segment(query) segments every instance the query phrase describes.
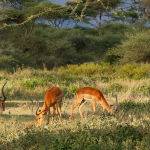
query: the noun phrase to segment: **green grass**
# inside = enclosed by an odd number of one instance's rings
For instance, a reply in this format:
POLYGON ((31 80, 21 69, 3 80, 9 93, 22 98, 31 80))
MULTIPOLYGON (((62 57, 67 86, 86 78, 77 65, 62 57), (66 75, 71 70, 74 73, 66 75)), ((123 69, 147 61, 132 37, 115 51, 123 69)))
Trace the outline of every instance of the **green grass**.
POLYGON ((139 97, 143 95, 148 97, 150 93, 150 83, 149 85, 150 79, 150 64, 128 64, 120 66, 112 66, 108 64, 102 63, 101 64, 89 63, 90 64, 74 65, 70 65, 66 67, 62 67, 48 71, 46 68, 43 70, 37 70, 29 68, 19 69, 16 72, 12 73, 4 71, 0 71, 0 84, 2 85, 5 79, 8 79, 7 92, 9 99, 20 100, 27 100, 42 99, 45 89, 53 85, 58 85, 64 90, 65 97, 69 98, 73 96, 79 87, 87 86, 91 86, 99 88, 107 95, 112 93, 115 94, 115 93, 119 94, 129 93, 129 96, 134 97, 139 97))
POLYGON ((149 150, 150 144, 150 103, 149 99, 150 95, 150 77, 149 79, 150 71, 150 64, 138 64, 119 66, 111 66, 107 64, 92 64, 75 65, 49 70, 20 69, 13 73, 0 71, 0 84, 2 85, 7 78, 8 82, 6 89, 6 95, 8 95, 8 99, 6 105, 6 110, 0 117, 0 149, 7 150, 43 150, 47 149, 54 150, 71 150, 69 149, 78 150, 149 150), (69 119, 70 111, 70 105, 71 107, 73 97, 77 89, 83 86, 90 86, 98 88, 103 92, 109 103, 113 104, 115 101, 114 95, 117 94, 120 105, 120 110, 115 115, 111 115, 104 111, 97 105, 95 114, 94 112, 93 114, 91 105, 87 103, 84 107, 84 119, 80 118, 78 111, 75 112, 75 117, 73 120, 69 119), (54 117, 50 116, 49 124, 38 127, 35 126, 35 120, 36 100, 43 100, 43 96, 46 89, 53 85, 59 85, 65 93, 63 108, 63 115, 61 119, 56 116, 54 117))

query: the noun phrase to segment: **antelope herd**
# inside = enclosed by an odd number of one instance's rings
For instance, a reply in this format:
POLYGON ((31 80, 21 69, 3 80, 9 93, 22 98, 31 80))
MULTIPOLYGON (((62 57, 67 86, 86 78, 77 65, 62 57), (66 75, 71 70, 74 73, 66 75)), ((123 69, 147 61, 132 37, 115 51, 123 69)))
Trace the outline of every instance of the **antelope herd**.
MULTIPOLYGON (((96 103, 97 103, 105 110, 110 113, 114 113, 118 110, 119 106, 118 101, 116 96, 116 102, 114 105, 110 105, 105 98, 102 92, 98 89, 91 87, 83 87, 78 89, 74 98, 74 100, 73 104, 71 108, 71 112, 70 116, 71 118, 73 117, 73 113, 76 107, 77 108, 82 119, 83 118, 82 109, 82 108, 87 101, 89 101, 92 105, 93 112, 97 111, 96 110, 96 103)), ((43 121, 44 121, 44 117, 46 114, 50 115, 50 107, 54 108, 53 109, 53 115, 57 114, 60 118, 61 117, 61 113, 62 101, 64 95, 62 90, 59 88, 61 87, 53 86, 46 91, 44 98, 43 106, 40 109, 38 103, 38 107, 36 111, 36 122, 38 126, 42 125, 43 121)), ((0 98, 0 112, 5 111, 5 105, 6 97, 4 92, 4 88, 7 82, 5 82, 3 86, 1 91, 2 95, 0 98)))

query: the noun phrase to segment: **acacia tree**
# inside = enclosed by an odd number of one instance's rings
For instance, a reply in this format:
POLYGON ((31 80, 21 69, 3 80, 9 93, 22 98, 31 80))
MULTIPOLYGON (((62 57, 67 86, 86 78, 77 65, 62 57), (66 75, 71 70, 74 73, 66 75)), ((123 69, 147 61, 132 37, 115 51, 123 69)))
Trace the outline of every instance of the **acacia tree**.
POLYGON ((116 19, 134 22, 139 19, 139 16, 143 17, 143 10, 145 10, 145 14, 149 19, 150 14, 149 9, 150 11, 150 4, 149 0, 131 0, 130 7, 128 4, 128 8, 122 7, 117 7, 117 9, 113 9, 121 2, 127 3, 127 1, 115 0, 68 0, 66 4, 66 6, 62 6, 51 3, 47 0, 1 0, 0 3, 0 29, 1 29, 14 26, 23 25, 29 22, 35 21, 39 18, 43 18, 47 20, 50 26, 61 27, 65 20, 72 19, 74 18, 76 20, 81 21, 87 21, 91 23, 95 22, 96 26, 97 26, 101 25, 103 16, 108 17, 112 17, 112 12, 110 13, 111 10, 114 10, 114 18, 116 21, 116 19), (142 1, 144 5, 142 5, 141 1, 142 1), (92 22, 88 21, 92 19, 92 22))
POLYGON ((113 16, 114 20, 121 20, 121 21, 130 23, 143 22, 143 19, 146 19, 147 16, 147 20, 149 18, 150 14, 150 1, 148 0, 133 0, 127 1, 125 0, 121 2, 121 6, 116 9, 113 13, 113 16))
POLYGON ((67 4, 72 11, 71 10, 71 15, 78 20, 83 21, 83 20, 85 21, 90 20, 95 21, 96 25, 96 26, 100 26, 102 21, 102 17, 104 14, 108 16, 109 16, 109 14, 110 10, 111 10, 117 6, 120 2, 120 0, 71 0, 73 1, 68 1, 67 4))
POLYGON ((77 20, 84 21, 90 18, 91 20, 91 18, 96 21, 98 26, 101 22, 101 18, 104 12, 109 12, 109 10, 116 6, 120 0, 80 0, 70 1, 68 0, 67 4, 67 8, 66 6, 54 5, 56 4, 51 3, 47 0, 5 0, 0 3, 0 28, 6 28, 11 26, 15 26, 22 25, 35 20, 38 18, 42 18, 47 19, 50 24, 57 27, 61 26, 64 21, 70 18, 74 18, 77 20))
POLYGON ((126 1, 125 0, 121 2, 121 6, 120 6, 113 11, 112 16, 113 20, 121 20, 123 22, 133 23, 137 21, 135 20, 138 20, 140 16, 139 11, 138 13, 139 7, 139 3, 136 3, 138 2, 134 0, 126 1))
POLYGON ((55 26, 61 25, 59 24, 63 21, 58 19, 65 19, 69 16, 67 15, 68 11, 65 6, 62 6, 51 3, 47 0, 6 0, 1 2, 0 3, 0 29, 5 29, 3 28, 18 26, 23 25, 30 22, 33 22, 38 19, 44 18, 49 20, 50 22, 51 20, 52 25, 57 25, 55 26), (59 22, 57 24, 55 20, 59 20, 59 22))

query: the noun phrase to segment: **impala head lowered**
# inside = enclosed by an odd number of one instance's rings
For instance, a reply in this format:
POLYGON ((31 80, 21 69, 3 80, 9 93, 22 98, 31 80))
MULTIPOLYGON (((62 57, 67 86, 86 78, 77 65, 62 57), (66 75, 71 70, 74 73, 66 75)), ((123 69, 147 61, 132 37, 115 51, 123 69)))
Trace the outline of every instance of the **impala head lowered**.
POLYGON ((1 90, 2 96, 0 96, 0 112, 5 111, 5 102, 7 98, 6 97, 4 92, 4 88, 7 83, 6 81, 4 84, 5 85, 3 85, 1 90))
POLYGON ((55 109, 61 118, 61 108, 63 93, 61 89, 59 87, 55 86, 47 90, 44 97, 44 101, 43 105, 39 110, 39 105, 38 103, 38 107, 36 111, 36 116, 37 124, 38 126, 42 125, 44 119, 44 115, 46 115, 48 111, 49 115, 50 113, 50 107, 52 107, 55 112, 55 109))

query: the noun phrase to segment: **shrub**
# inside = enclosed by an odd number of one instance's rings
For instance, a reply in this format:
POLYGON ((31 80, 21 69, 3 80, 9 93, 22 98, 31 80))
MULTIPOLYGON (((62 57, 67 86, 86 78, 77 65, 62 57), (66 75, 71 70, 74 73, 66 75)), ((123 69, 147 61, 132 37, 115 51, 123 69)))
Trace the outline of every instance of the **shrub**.
POLYGON ((14 71, 14 69, 18 66, 19 62, 17 62, 17 61, 13 56, 1 55, 0 58, 0 70, 3 70, 1 69, 5 70, 6 69, 7 70, 14 71))
MULTIPOLYGON (((106 25, 106 26, 96 30, 97 29, 82 30, 84 29, 68 29, 70 30, 62 29, 57 29, 45 27, 43 31, 43 27, 36 26, 33 28, 27 25, 20 28, 15 29, 12 31, 7 32, 7 34, 3 34, 3 39, 0 44, 2 51, 6 51, 8 56, 14 59, 15 65, 14 63, 13 67, 30 66, 37 68, 45 66, 49 69, 55 67, 70 64, 80 64, 86 62, 96 61, 103 58, 103 56, 107 49, 115 46, 119 44, 124 38, 124 33, 126 29, 123 31, 119 25, 106 25), (113 30, 117 30, 115 34, 113 30), (103 31, 104 28, 104 33, 103 31)), ((6 64, 11 67, 8 61, 3 60, 6 64)), ((4 55, 4 53, 1 54, 4 55)))
POLYGON ((109 61, 111 62, 109 63, 117 62, 119 59, 120 63, 123 63, 144 62, 150 62, 150 30, 148 29, 149 30, 144 30, 137 33, 131 34, 127 37, 129 38, 119 46, 116 48, 111 49, 107 52, 106 56, 106 60, 109 61))

